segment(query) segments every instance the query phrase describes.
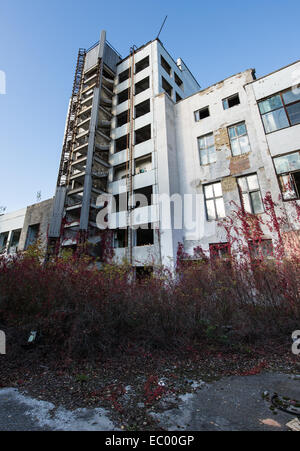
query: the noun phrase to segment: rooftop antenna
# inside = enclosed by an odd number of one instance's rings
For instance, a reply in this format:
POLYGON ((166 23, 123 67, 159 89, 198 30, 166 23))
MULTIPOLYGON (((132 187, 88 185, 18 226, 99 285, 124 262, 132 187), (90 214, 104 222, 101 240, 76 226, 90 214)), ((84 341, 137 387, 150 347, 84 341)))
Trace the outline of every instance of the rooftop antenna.
POLYGON ((165 18, 163 23, 158 34, 156 39, 159 39, 159 37, 167 20, 168 16, 168 14, 165 18))

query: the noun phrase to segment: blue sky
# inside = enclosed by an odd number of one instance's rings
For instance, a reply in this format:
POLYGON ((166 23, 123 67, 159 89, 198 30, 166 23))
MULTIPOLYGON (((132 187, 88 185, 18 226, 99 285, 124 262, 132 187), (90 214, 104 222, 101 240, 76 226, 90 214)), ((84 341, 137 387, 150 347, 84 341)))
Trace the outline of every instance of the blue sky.
POLYGON ((1 164, 0 187, 0 205, 6 205, 9 212, 36 202, 37 192, 41 191, 43 200, 53 196, 55 187, 62 143, 68 101, 71 91, 78 47, 88 48, 97 41, 101 30, 106 28, 108 40, 123 56, 127 55, 132 44, 139 46, 156 37, 164 17, 168 14, 168 20, 160 38, 171 55, 175 58, 181 56, 193 73, 203 88, 243 70, 254 67, 261 76, 299 59, 299 26, 300 0, 254 0, 247 2, 232 0, 223 1, 183 0, 133 0, 129 2, 120 1, 85 0, 82 8, 80 0, 20 0, 8 1, 0 0, 0 70, 6 73, 6 95, 0 95, 0 146, 1 164))

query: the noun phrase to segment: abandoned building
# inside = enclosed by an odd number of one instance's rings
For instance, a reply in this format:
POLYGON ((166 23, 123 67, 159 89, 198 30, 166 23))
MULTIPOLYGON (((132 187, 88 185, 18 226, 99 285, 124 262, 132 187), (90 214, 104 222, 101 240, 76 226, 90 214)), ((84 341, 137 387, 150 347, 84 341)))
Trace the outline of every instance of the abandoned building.
MULTIPOLYGON (((113 234, 114 258, 118 263, 125 259, 138 268, 151 267, 156 264, 174 266, 179 241, 184 244, 185 251, 191 255, 195 247, 200 246, 206 251, 221 243, 226 244, 226 234, 218 226, 218 221, 231 213, 233 201, 244 206, 249 213, 265 216, 263 198, 268 191, 277 200, 281 194, 283 207, 288 211, 290 201, 300 200, 300 61, 256 80, 255 69, 249 69, 202 90, 200 86, 181 58, 174 61, 158 38, 139 48, 133 47, 125 59, 106 41, 106 33, 102 31, 100 41, 88 50, 79 50, 72 95, 70 100, 62 154, 51 219, 48 208, 43 220, 35 218, 36 206, 0 217, 0 246, 8 251, 17 248, 24 249, 36 232, 33 227, 48 218, 48 252, 58 248, 73 248, 86 240, 95 245, 101 240, 103 221, 113 234), (27 220, 31 208, 33 220, 27 220)), ((267 243, 272 243, 273 235, 266 229, 263 235, 267 243)))

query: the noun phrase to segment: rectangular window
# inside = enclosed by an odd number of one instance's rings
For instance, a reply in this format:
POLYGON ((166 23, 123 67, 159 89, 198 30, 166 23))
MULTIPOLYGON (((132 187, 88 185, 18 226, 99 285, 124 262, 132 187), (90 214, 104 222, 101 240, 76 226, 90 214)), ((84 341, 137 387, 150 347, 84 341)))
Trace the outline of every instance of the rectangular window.
POLYGON ((25 250, 29 248, 28 247, 36 243, 36 240, 37 242, 40 226, 40 224, 35 224, 37 225, 30 225, 28 228, 27 237, 25 246, 25 250))
POLYGON ((208 221, 220 219, 225 217, 225 209, 223 197, 222 188, 221 182, 217 182, 209 185, 204 186, 204 191, 207 219, 208 221))
POLYGON ((300 198, 300 151, 274 158, 274 164, 283 198, 285 200, 292 200, 300 198))
POLYGON ((115 153, 117 153, 127 149, 128 147, 129 139, 129 135, 125 135, 119 138, 115 141, 115 153))
POLYGON ((135 131, 135 145, 142 143, 151 139, 151 125, 147 125, 147 126, 141 128, 135 131))
POLYGON ((245 211, 251 214, 256 214, 263 213, 264 210, 257 174, 253 174, 251 175, 237 178, 240 193, 241 201, 243 204, 245 211))
POLYGON ((261 258, 265 258, 272 257, 273 255, 273 245, 272 240, 266 239, 264 239, 259 242, 249 241, 249 248, 251 260, 257 260, 261 258))
POLYGON ((135 72, 136 74, 140 72, 149 66, 150 62, 149 64, 149 56, 147 56, 147 57, 137 63, 136 64, 136 68, 135 72))
POLYGON ((138 228, 136 231, 136 246, 146 246, 153 245, 154 243, 154 230, 151 228, 151 224, 148 224, 148 229, 142 228, 138 228))
POLYGON ((161 55, 161 65, 168 74, 170 77, 171 75, 171 67, 163 57, 161 55))
POLYGON ((124 112, 123 112, 118 115, 117 116, 117 127, 120 127, 124 125, 129 122, 129 112, 128 110, 124 112))
POLYGON ((183 90, 184 87, 183 84, 182 80, 180 78, 176 73, 177 72, 174 72, 174 76, 175 82, 179 88, 183 90))
POLYGON ((121 104, 126 101, 128 102, 130 93, 129 90, 130 89, 127 89, 121 92, 117 95, 117 100, 118 104, 121 104))
POLYGON ((250 152, 250 145, 245 122, 236 125, 228 128, 231 145, 232 153, 233 156, 236 156, 244 154, 250 152))
POLYGON ((199 152, 201 165, 211 164, 212 163, 216 162, 216 153, 214 137, 213 133, 206 135, 199 138, 198 139, 199 152))
POLYGON ((135 106, 135 117, 136 119, 150 112, 150 101, 149 99, 135 106))
POLYGON ((125 248, 127 244, 128 240, 127 239, 127 230, 125 229, 118 229, 114 231, 114 248, 125 248))
POLYGON ((209 107, 206 107, 194 112, 195 121, 197 122, 210 116, 210 114, 209 107))
POLYGON ((172 98, 173 90, 172 86, 166 81, 164 77, 162 77, 162 87, 165 92, 172 98))
POLYGON ((5 232, 0 234, 0 253, 5 251, 8 239, 9 233, 10 232, 5 232))
POLYGON ((15 230, 12 232, 9 249, 9 253, 14 253, 18 251, 18 248, 21 234, 22 230, 23 229, 18 229, 20 230, 15 230))
POLYGON ((130 77, 131 73, 131 69, 129 68, 127 69, 126 70, 119 74, 119 83, 121 83, 125 81, 130 77))
POLYGON ((148 89, 149 89, 150 85, 149 77, 146 77, 146 78, 137 83, 136 82, 135 89, 135 95, 137 95, 142 92, 148 89))
POLYGON ((295 87, 283 92, 277 94, 258 103, 266 134, 274 131, 289 127, 300 123, 300 84, 299 87, 295 87))
POLYGON ((226 258, 230 257, 230 248, 229 243, 217 243, 215 244, 211 244, 209 245, 210 257, 212 260, 221 259, 228 259, 226 258))
POLYGON ((234 95, 227 98, 223 100, 223 106, 224 110, 228 109, 240 104, 239 94, 238 93, 234 95))
POLYGON ((178 102, 182 100, 182 98, 176 91, 176 102, 178 102))

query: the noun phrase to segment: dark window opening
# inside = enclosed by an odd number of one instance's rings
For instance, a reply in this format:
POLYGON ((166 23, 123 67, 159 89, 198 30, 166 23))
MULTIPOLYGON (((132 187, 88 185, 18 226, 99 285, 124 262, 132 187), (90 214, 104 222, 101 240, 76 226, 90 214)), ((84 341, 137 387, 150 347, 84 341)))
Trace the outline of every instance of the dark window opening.
POLYGON ((141 117, 142 116, 150 112, 150 101, 149 99, 145 101, 137 105, 136 104, 135 111, 135 118, 141 117))
POLYGON ((9 250, 13 252, 17 252, 20 238, 22 229, 20 229, 12 232, 12 238, 11 236, 10 246, 9 250))
POLYGON ((113 212, 116 213, 124 211, 127 211, 128 207, 128 203, 127 194, 126 192, 114 196, 114 205, 113 212))
POLYGON ((194 113, 195 119, 196 123, 197 122, 210 116, 210 114, 209 107, 206 107, 199 110, 194 113))
POLYGON ((148 125, 144 127, 137 130, 136 129, 135 136, 135 145, 142 143, 151 139, 151 125, 148 125))
POLYGON ((8 239, 9 233, 10 232, 5 232, 0 234, 0 252, 1 252, 5 251, 8 239))
POLYGON ((146 246, 153 245, 154 243, 154 231, 151 227, 151 224, 149 224, 148 227, 148 229, 144 229, 140 228, 136 230, 136 245, 137 247, 142 246, 146 246))
POLYGON ((135 84, 135 95, 137 95, 142 92, 148 89, 149 89, 150 85, 149 77, 146 77, 146 78, 135 84))
POLYGON ((129 137, 129 135, 125 135, 119 138, 115 141, 115 153, 117 153, 127 149, 129 137))
POLYGON ((151 278, 151 277, 153 274, 153 267, 136 267, 136 279, 139 281, 143 281, 143 280, 151 278))
POLYGON ((166 81, 164 77, 162 77, 162 87, 167 94, 171 97, 172 97, 173 89, 171 85, 166 81))
POLYGON ((135 207, 133 208, 138 208, 146 206, 152 205, 153 186, 149 186, 134 191, 134 199, 135 207))
POLYGON ((123 91, 118 94, 118 104, 122 104, 123 102, 128 101, 130 93, 129 94, 129 89, 127 89, 123 91))
POLYGON ((127 111, 120 113, 117 117, 117 127, 120 127, 128 123, 129 121, 129 111, 127 111))
POLYGON ((40 224, 35 224, 37 225, 30 225, 28 228, 27 237, 25 246, 25 250, 29 248, 28 247, 36 243, 37 242, 40 226, 40 224))
POLYGON ((135 69, 136 74, 140 72, 149 66, 150 62, 149 64, 149 56, 147 56, 147 57, 140 61, 136 64, 136 71, 135 69))
POLYGON ((161 65, 168 74, 171 75, 171 67, 167 61, 161 56, 161 65))
POLYGON ((125 248, 127 245, 127 229, 119 229, 114 231, 114 248, 125 248))
POLYGON ((238 93, 234 95, 229 97, 228 98, 223 100, 223 106, 224 110, 228 109, 240 104, 239 94, 238 93))
POLYGON ((176 91, 176 102, 178 102, 182 100, 182 98, 176 91))
POLYGON ((126 70, 119 74, 119 83, 121 83, 125 81, 130 77, 131 73, 131 69, 129 68, 127 69, 126 70))
POLYGON ((183 82, 176 73, 175 71, 174 76, 175 82, 183 91, 183 82))
POLYGON ((125 163, 114 167, 114 181, 123 180, 121 179, 126 179, 128 172, 128 164, 125 163))
POLYGON ((103 70, 103 76, 108 79, 113 80, 114 80, 114 76, 105 68, 103 70))

